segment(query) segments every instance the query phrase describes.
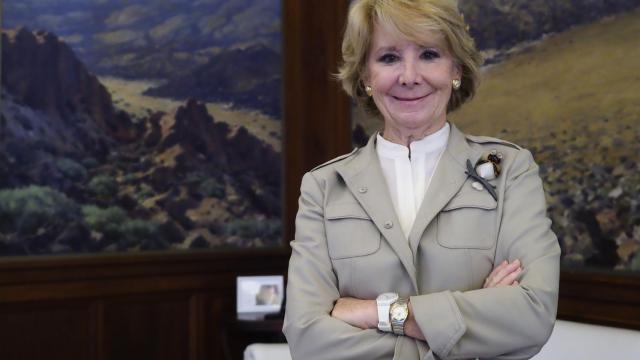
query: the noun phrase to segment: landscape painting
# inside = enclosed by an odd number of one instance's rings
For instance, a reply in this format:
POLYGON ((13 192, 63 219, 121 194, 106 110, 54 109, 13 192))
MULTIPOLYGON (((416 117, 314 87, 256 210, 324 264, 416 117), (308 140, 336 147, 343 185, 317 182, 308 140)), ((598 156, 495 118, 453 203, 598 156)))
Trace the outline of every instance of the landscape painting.
POLYGON ((241 249, 281 245, 282 181, 281 131, 282 95, 281 5, 279 1, 245 0, 6 0, 2 1, 2 105, 0 121, 0 257, 139 251, 236 248, 241 249))
MULTIPOLYGON (((490 1, 460 0, 459 5, 477 45, 486 57, 481 85, 475 98, 448 117, 466 133, 497 137, 516 143, 530 150, 539 165, 547 196, 548 212, 562 249, 562 264, 565 269, 638 273, 640 269, 640 39, 640 0, 588 1, 528 0, 498 0, 490 1)), ((382 124, 362 115, 361 111, 354 110, 353 143, 360 144, 382 124)))

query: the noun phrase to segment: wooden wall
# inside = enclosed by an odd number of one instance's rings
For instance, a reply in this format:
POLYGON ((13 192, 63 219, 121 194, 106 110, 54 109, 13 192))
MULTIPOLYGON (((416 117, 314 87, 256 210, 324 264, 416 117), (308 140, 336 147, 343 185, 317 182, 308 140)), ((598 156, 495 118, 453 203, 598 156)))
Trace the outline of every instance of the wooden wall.
MULTIPOLYGON (((149 253, 133 255, 120 254, 56 258, 0 259, 0 360, 73 359, 223 359, 225 354, 223 331, 227 322, 235 316, 235 278, 239 275, 268 274, 285 274, 289 255, 288 245, 279 249, 245 252, 149 253)), ((312 166, 350 150, 349 121, 349 102, 329 74, 335 72, 339 56, 339 46, 348 0, 284 0, 283 27, 285 49, 284 192, 285 243, 291 238, 301 175, 312 166)), ((572 320, 594 322, 640 329, 640 279, 636 276, 625 277, 599 274, 562 273, 560 317, 572 320)))
POLYGON ((26 264, 22 261, 4 262, 0 267, 0 357, 4 360, 19 359, 223 359, 223 343, 220 335, 227 322, 235 316, 235 279, 236 275, 275 274, 285 272, 288 253, 282 250, 276 251, 271 250, 244 254, 234 253, 148 254, 136 256, 124 256, 114 255, 68 258, 63 261, 56 259, 40 259, 26 264))

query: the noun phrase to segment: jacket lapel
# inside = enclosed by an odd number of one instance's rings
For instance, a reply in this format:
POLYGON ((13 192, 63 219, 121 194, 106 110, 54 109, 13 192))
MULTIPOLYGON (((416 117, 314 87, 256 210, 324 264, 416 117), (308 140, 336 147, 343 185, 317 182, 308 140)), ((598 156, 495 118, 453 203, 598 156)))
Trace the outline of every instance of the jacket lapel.
POLYGON ((481 155, 481 153, 473 151, 469 146, 463 133, 450 123, 451 129, 446 148, 439 161, 430 184, 426 192, 420 208, 418 212, 409 236, 409 243, 411 251, 414 257, 414 263, 417 256, 417 249, 424 231, 442 209, 458 192, 467 179, 466 170, 466 162, 468 158, 474 165, 481 155))
POLYGON ((414 258, 406 238, 402 230, 396 214, 382 170, 380 166, 375 148, 375 133, 364 148, 348 161, 338 166, 336 170, 344 180, 346 185, 372 220, 401 261, 411 279, 415 291, 417 291, 416 270, 414 263, 414 258))

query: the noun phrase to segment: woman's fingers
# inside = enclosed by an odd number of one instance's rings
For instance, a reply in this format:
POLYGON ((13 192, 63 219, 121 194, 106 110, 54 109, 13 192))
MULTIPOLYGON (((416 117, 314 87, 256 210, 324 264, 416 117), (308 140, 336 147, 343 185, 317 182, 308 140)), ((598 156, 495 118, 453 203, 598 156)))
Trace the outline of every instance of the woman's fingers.
POLYGON ((521 273, 523 269, 519 267, 514 271, 510 273, 500 280, 496 285, 497 286, 506 286, 513 285, 517 278, 521 273))
POLYGON ((509 263, 507 260, 504 260, 501 264, 494 269, 488 277, 488 278, 492 278, 496 276, 496 274, 510 264, 509 263))
MULTIPOLYGON (((516 259, 516 260, 510 263, 501 269, 490 279, 488 287, 495 287, 502 284, 502 281, 509 275, 517 271, 520 267, 520 261, 516 259)), ((510 281, 507 285, 511 285, 510 281)))
POLYGON ((505 260, 501 263, 495 268, 493 270, 485 280, 483 286, 484 288, 488 287, 490 286, 488 286, 492 278, 493 279, 495 277, 498 272, 505 268, 509 264, 507 260, 505 260))
POLYGON ((483 287, 486 288, 499 286, 512 285, 515 280, 521 274, 522 270, 520 261, 517 259, 510 263, 506 262, 506 261, 502 263, 492 271, 490 275, 486 279, 483 287))

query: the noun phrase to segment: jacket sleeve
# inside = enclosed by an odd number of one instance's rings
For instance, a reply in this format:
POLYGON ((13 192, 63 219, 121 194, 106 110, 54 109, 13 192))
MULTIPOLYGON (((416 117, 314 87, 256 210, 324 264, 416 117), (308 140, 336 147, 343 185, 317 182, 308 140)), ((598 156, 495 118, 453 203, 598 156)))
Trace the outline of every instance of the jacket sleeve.
POLYGON ((519 286, 509 286, 460 292, 455 290, 410 297, 416 320, 430 347, 440 358, 477 358, 528 359, 540 350, 552 332, 557 310, 560 249, 556 237, 550 228, 551 221, 547 218, 544 193, 538 169, 529 151, 519 150, 507 175, 504 193, 502 218, 499 225, 495 263, 507 259, 511 261, 520 258, 524 269, 519 286))
POLYGON ((310 172, 303 177, 296 221, 295 240, 291 242, 292 252, 289 265, 287 289, 287 300, 283 331, 287 339, 293 359, 390 359, 394 356, 395 336, 381 333, 375 330, 362 330, 330 316, 335 302, 340 296, 338 291, 336 275, 333 271, 328 252, 324 223, 323 200, 324 196, 322 188, 310 172))

